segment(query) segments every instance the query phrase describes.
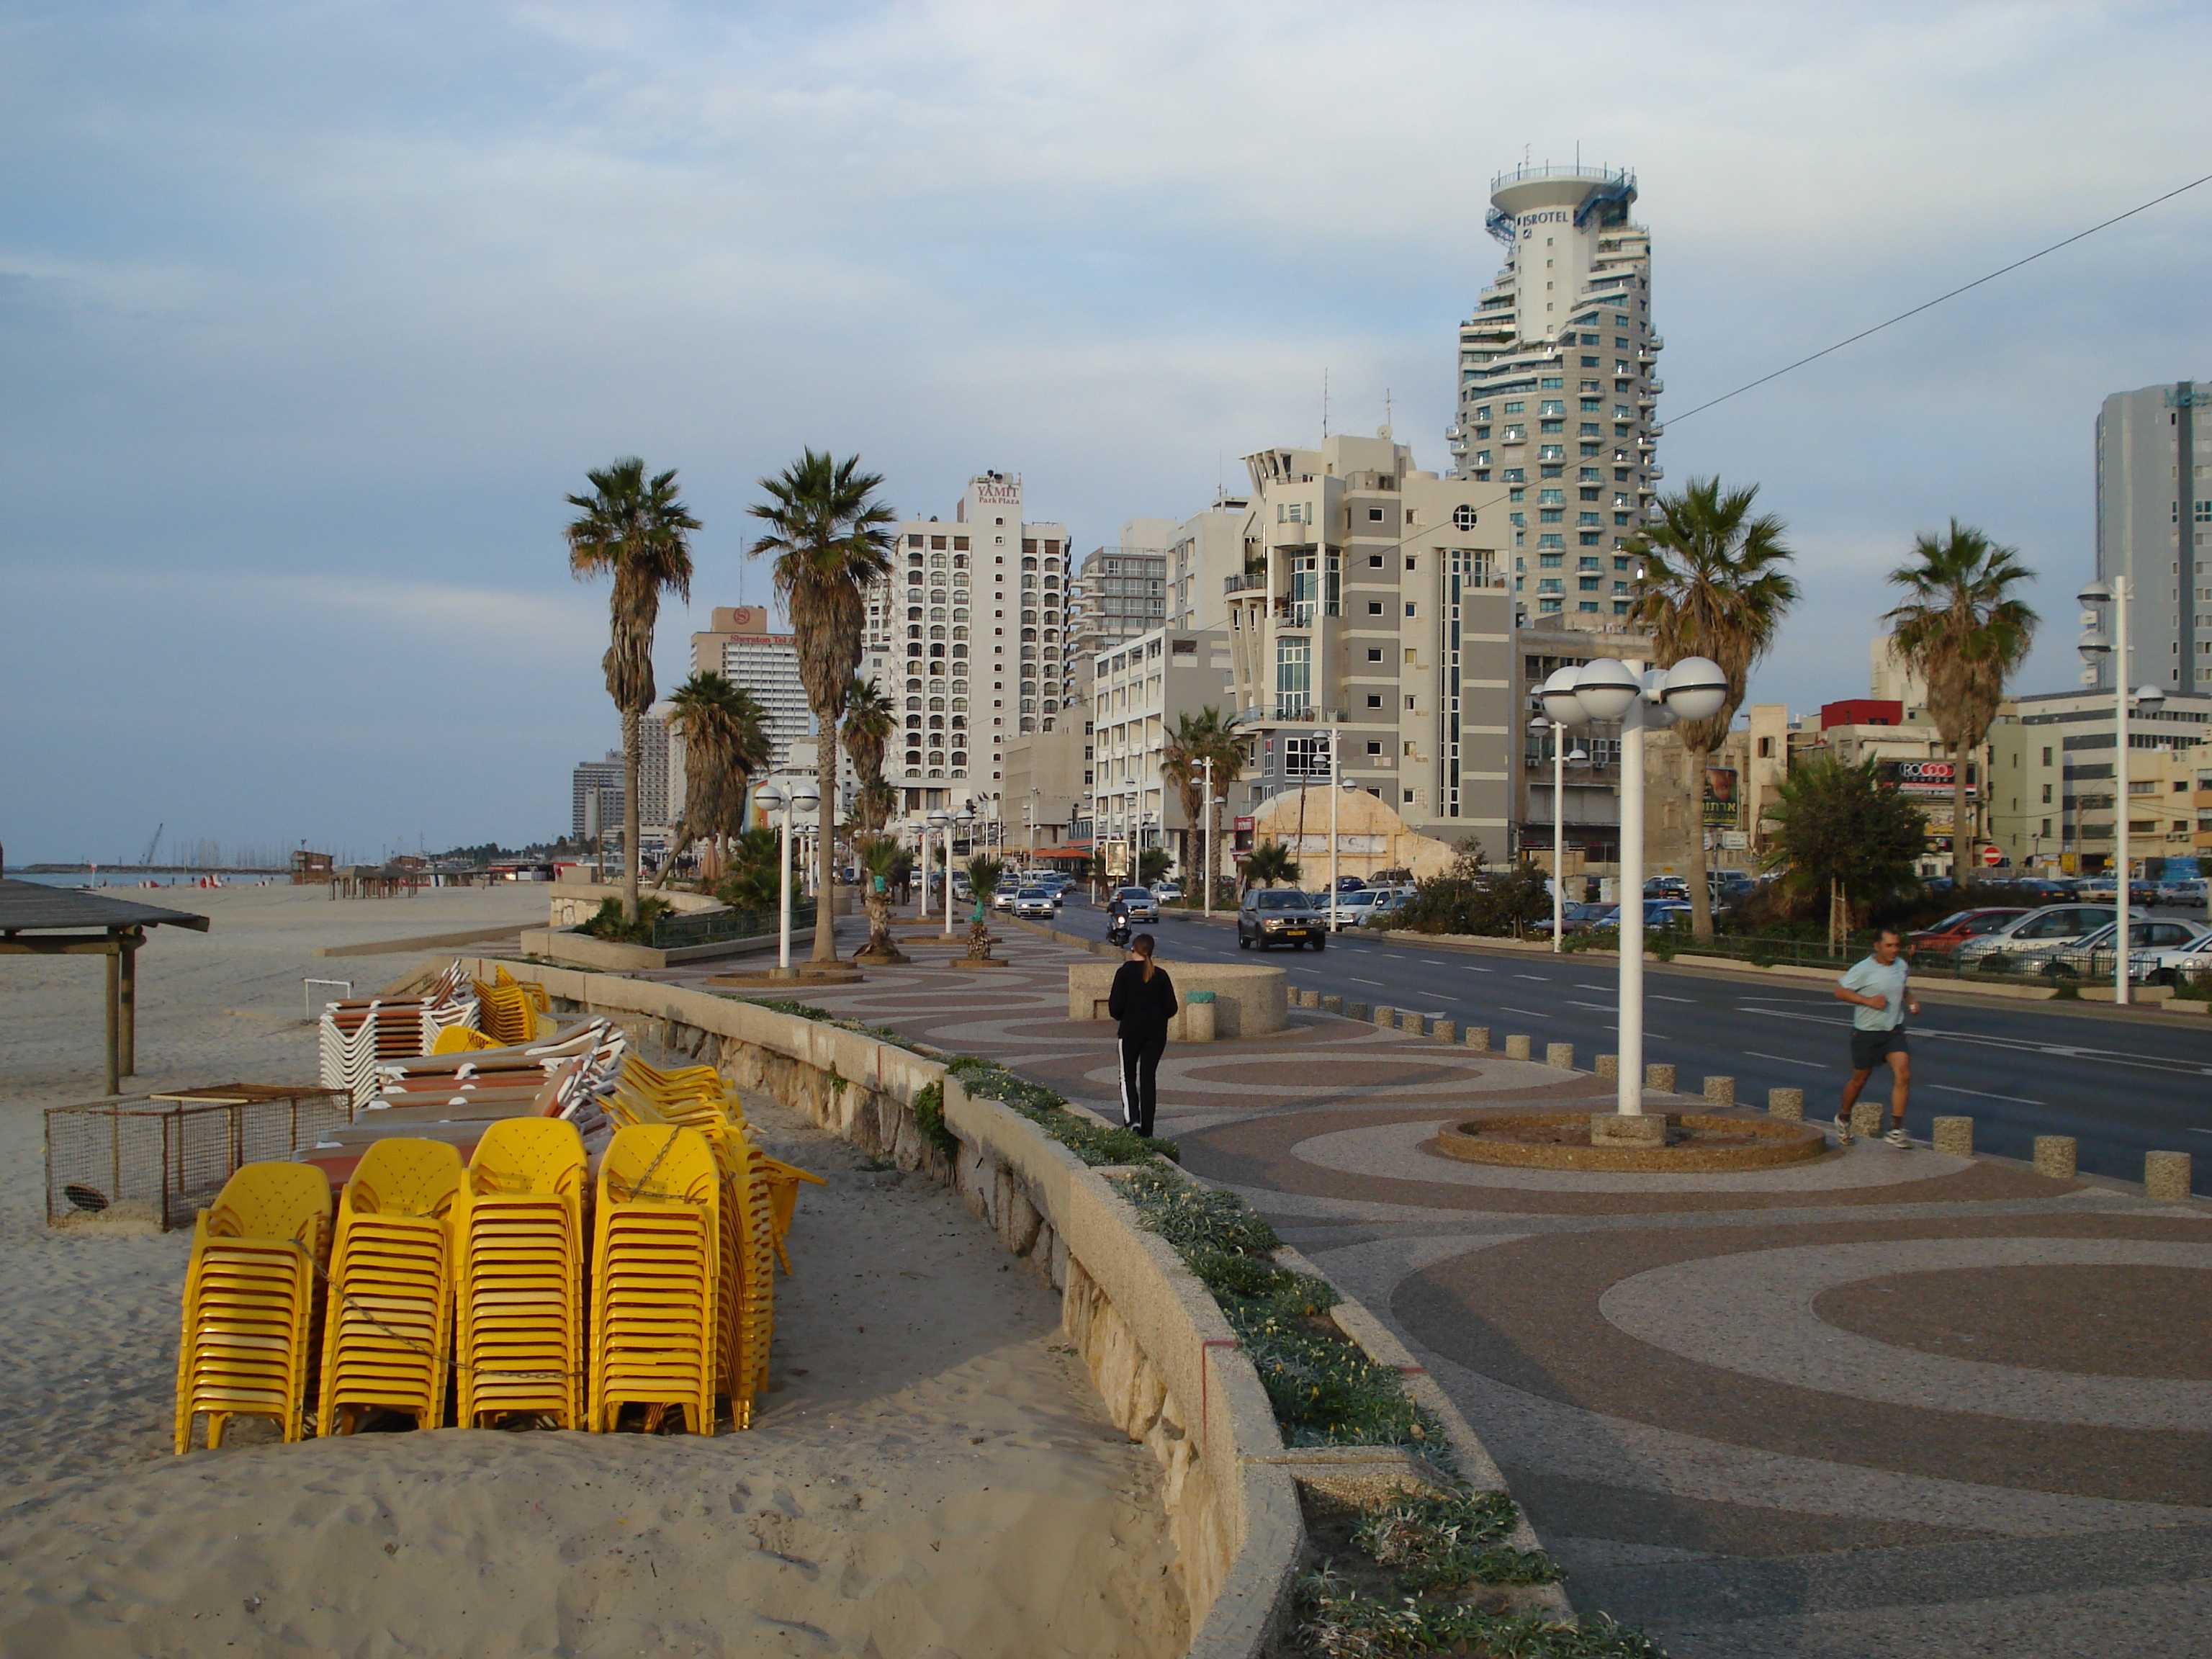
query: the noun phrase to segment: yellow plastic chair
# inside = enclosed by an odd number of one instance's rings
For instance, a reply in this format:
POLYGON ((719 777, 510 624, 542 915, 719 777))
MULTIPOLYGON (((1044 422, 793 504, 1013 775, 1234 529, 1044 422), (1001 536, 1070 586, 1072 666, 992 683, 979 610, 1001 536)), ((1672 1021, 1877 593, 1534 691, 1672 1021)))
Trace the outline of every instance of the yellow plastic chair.
POLYGON ((412 1415, 420 1429, 442 1424, 450 1351, 453 1297, 450 1217, 465 1176, 457 1148, 444 1140, 394 1137, 372 1143, 341 1195, 332 1253, 319 1407, 324 1433, 351 1434, 368 1411, 383 1409, 412 1415))
POLYGON ((443 1028, 428 1052, 434 1055, 495 1048, 500 1046, 494 1038, 483 1032, 466 1026, 453 1025, 443 1028))
POLYGON ((327 1179, 319 1169, 288 1162, 244 1164, 226 1183, 215 1206, 198 1216, 183 1296, 173 1448, 180 1455, 190 1449, 194 1418, 207 1413, 207 1446, 219 1449, 230 1418, 240 1415, 266 1416, 279 1422, 287 1443, 302 1438, 318 1304, 315 1274, 327 1246, 331 1204, 327 1179))
POLYGON ((720 1182, 712 1146, 698 1132, 680 1127, 640 1124, 618 1129, 602 1156, 596 1192, 591 1281, 592 1310, 588 1417, 592 1431, 611 1431, 626 1404, 647 1405, 649 1427, 671 1407, 684 1410, 691 1432, 710 1435, 714 1431, 720 1234, 720 1182))
POLYGON ((775 1255, 787 1274, 793 1270, 785 1240, 794 1218, 797 1193, 800 1182, 827 1186, 826 1179, 772 1158, 763 1159, 764 1173, 771 1195, 775 1255))
POLYGON ((505 1414, 550 1415, 563 1429, 581 1426, 585 1401, 584 1199, 587 1171, 586 1151, 574 1125, 552 1119, 514 1119, 494 1123, 477 1146, 455 1217, 459 1244, 457 1358, 459 1421, 465 1426, 490 1426, 505 1414))

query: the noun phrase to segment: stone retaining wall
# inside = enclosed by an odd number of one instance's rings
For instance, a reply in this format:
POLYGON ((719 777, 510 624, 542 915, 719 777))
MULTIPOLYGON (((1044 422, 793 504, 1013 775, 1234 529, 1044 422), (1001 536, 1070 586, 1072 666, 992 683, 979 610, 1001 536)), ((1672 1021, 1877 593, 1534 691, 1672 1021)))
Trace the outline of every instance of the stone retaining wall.
MULTIPOLYGON (((633 1034, 715 1066, 738 1086, 767 1095, 864 1150, 954 1187, 1006 1249, 1062 1294, 1062 1322, 1117 1426, 1149 1449, 1164 1472, 1164 1499, 1180 1558, 1191 1620, 1190 1659, 1259 1659, 1282 1629, 1306 1546, 1297 1486, 1366 1492, 1424 1475, 1420 1462, 1399 1448, 1286 1449, 1256 1373, 1210 1294, 1103 1178, 1018 1112, 968 1094, 939 1060, 852 1031, 708 994, 613 975, 508 963, 509 972, 543 985, 559 1007, 608 1017, 633 1034), (958 1144, 949 1158, 922 1133, 911 1109, 914 1097, 933 1082, 943 1085, 944 1122, 958 1144)), ((1349 1301, 1335 1311, 1338 1327, 1376 1358, 1406 1375, 1417 1396, 1443 1421, 1464 1474, 1480 1486, 1504 1486, 1465 1420, 1367 1310, 1349 1301)), ((1549 1589, 1537 1601, 1565 1613, 1565 1595, 1549 1589)))

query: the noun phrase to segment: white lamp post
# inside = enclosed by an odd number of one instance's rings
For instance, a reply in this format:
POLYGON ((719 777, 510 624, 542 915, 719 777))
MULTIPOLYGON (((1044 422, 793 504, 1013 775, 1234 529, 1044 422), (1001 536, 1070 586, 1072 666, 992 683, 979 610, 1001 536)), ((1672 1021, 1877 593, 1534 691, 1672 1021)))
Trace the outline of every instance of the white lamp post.
POLYGON ((818 804, 818 786, 806 779, 795 779, 787 787, 771 780, 756 790, 756 799, 764 811, 776 817, 779 832, 779 972, 787 974, 791 969, 792 900, 792 870, 791 843, 794 817, 818 804))
POLYGON ((908 827, 914 835, 920 856, 918 920, 926 921, 930 904, 931 885, 929 827, 926 820, 918 818, 909 821, 908 827))
POLYGON ((2082 635, 2078 647, 2081 656, 2094 665, 2108 653, 2113 658, 2117 747, 2114 769, 2116 931, 2115 1003, 2122 1006, 2130 1002, 2130 758, 2129 710, 2131 703, 2148 715, 2165 701, 2163 690, 2147 683, 2130 692, 2127 683, 2130 667, 2129 641, 2129 589, 2125 575, 2116 575, 2109 585, 2094 580, 2078 592, 2077 600, 2100 611, 2107 603, 2112 605, 2113 631, 2111 640, 2095 629, 2082 635))
MULTIPOLYGON (((951 857, 950 830, 951 813, 945 809, 938 808, 929 811, 926 817, 924 832, 925 848, 930 833, 933 831, 939 835, 942 857, 942 895, 945 909, 945 931, 950 932, 950 867, 951 857)), ((928 899, 928 890, 926 878, 924 910, 926 916, 928 899)))
POLYGON ((1588 753, 1577 746, 1571 755, 1565 751, 1565 726, 1540 717, 1531 722, 1532 729, 1547 730, 1551 732, 1553 768, 1552 808, 1553 822, 1553 852, 1552 874, 1553 925, 1551 946, 1554 954, 1563 951, 1564 917, 1564 765, 1570 761, 1579 764, 1588 760, 1588 753))
POLYGON ((1727 699, 1727 682, 1722 669, 1710 659, 1688 657, 1668 670, 1644 671, 1641 663, 1601 659, 1553 674, 1541 693, 1546 715, 1562 728, 1618 720, 1622 726, 1622 776, 1620 796, 1618 1115, 1626 1118, 1643 1115, 1643 995, 1644 762, 1643 732, 1674 719, 1702 719, 1717 713, 1727 699))

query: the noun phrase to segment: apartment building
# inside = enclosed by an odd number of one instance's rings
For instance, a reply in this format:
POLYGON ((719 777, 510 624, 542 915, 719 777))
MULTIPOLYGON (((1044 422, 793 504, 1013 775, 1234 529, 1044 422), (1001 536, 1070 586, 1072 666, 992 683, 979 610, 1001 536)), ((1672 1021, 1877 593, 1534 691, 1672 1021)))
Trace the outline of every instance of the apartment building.
MULTIPOLYGON (((2017 866, 2084 875, 2110 869, 2115 849, 2117 721, 2112 690, 2084 690, 2010 697, 2002 704, 1989 741, 1992 838, 2017 866)), ((2162 752, 2185 753, 2212 736, 2212 695, 2171 696, 2154 711, 2133 713, 2130 720, 2130 837, 2155 836, 2158 844, 2133 840, 2130 854, 2138 857, 2194 851, 2194 846, 2167 845, 2170 824, 2154 812, 2136 811, 2142 797, 2159 798, 2157 781, 2166 779, 2162 752), (2165 826, 2136 831, 2137 821, 2165 826)))
POLYGON ((1237 720, 1251 743, 1243 784, 1248 805, 1328 776, 1332 727, 1346 743, 1340 772, 1392 805, 1416 831, 1450 843, 1475 835, 1493 858, 1503 853, 1513 808, 1511 760, 1523 720, 1515 705, 1514 603, 1504 567, 1505 530, 1483 485, 1417 469, 1411 449, 1387 439, 1333 435, 1315 449, 1269 449, 1246 458, 1253 489, 1243 525, 1241 570, 1223 578, 1237 720))
MULTIPOLYGON (((1180 789, 1163 776, 1167 739, 1182 717, 1212 705, 1227 719, 1234 692, 1228 635, 1220 630, 1190 631, 1161 629, 1139 636, 1095 659, 1090 719, 1090 801, 1093 840, 1110 873, 1133 870, 1135 851, 1153 846, 1171 848, 1186 870, 1197 862, 1188 833, 1194 827, 1183 811, 1180 789)), ((1233 780, 1218 779, 1217 791, 1228 799, 1233 780)))
POLYGON ((604 831, 612 832, 621 823, 625 787, 625 768, 621 750, 609 750, 603 760, 578 763, 572 769, 572 839, 580 842, 592 833, 590 804, 596 797, 599 823, 604 831))
POLYGON ((1552 731, 1534 723, 1540 714, 1540 689, 1554 672, 1601 658, 1648 661, 1652 653, 1649 637, 1609 613, 1529 611, 1518 606, 1512 653, 1516 672, 1513 707, 1522 714, 1518 739, 1507 746, 1519 756, 1514 772, 1512 844, 1492 849, 1496 856, 1527 849, 1549 855, 1555 812, 1565 812, 1564 841, 1589 866, 1610 867, 1619 861, 1621 734, 1619 721, 1595 723, 1569 734, 1569 752, 1578 749, 1589 757, 1583 763, 1564 768, 1559 802, 1553 801, 1552 731))
POLYGON ((772 769, 781 771, 788 764, 792 744, 814 736, 815 721, 799 674, 794 635, 774 631, 770 612, 763 606, 717 606, 711 611, 709 629, 691 635, 691 670, 720 673, 734 685, 750 693, 763 709, 772 750, 772 769))
MULTIPOLYGON (((2154 684, 2170 692, 2212 692, 2212 564, 2207 564, 2207 533, 2212 533, 2212 389, 2185 380, 2108 396, 2101 406, 2095 428, 2096 568, 2100 580, 2124 575, 2130 589, 2130 685, 2154 684)), ((2113 684, 2107 663, 2083 671, 2084 684, 2110 688, 2113 684)))
POLYGON ((886 756, 884 775, 910 811, 973 801, 985 812, 1003 797, 1006 744, 1059 716, 1066 695, 1067 544, 1064 525, 1025 520, 1020 476, 993 471, 972 477, 950 520, 908 520, 894 527, 893 570, 869 594, 862 672, 877 678, 898 709, 900 725, 886 756))
POLYGON ((1654 413, 1662 384, 1653 371, 1664 341, 1651 330, 1650 234, 1627 218, 1637 195, 1633 175, 1598 168, 1547 166, 1516 169, 1493 179, 1488 228, 1507 250, 1505 264, 1460 330, 1457 415, 1449 436, 1457 477, 1498 486, 1479 499, 1506 507, 1515 590, 1536 614, 1628 615, 1632 565, 1622 549, 1651 513, 1662 473, 1655 456, 1662 429, 1654 413))
POLYGON ((1124 523, 1116 545, 1097 548, 1084 558, 1071 583, 1067 624, 1074 658, 1092 659, 1127 641, 1161 627, 1165 618, 1166 538, 1176 533, 1175 521, 1161 519, 1138 519, 1124 523))

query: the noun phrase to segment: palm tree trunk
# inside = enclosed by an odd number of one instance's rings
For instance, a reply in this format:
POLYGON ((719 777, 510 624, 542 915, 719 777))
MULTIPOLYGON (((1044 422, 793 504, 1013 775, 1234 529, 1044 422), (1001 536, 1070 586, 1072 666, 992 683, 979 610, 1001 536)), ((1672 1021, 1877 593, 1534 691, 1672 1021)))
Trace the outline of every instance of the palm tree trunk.
POLYGON ((1952 876, 1955 887, 1964 888, 1972 866, 1971 827, 1966 814, 1966 769, 1964 745, 1954 745, 1954 771, 1952 830, 1952 876))
POLYGON ((1711 752, 1687 749, 1684 748, 1690 764, 1687 784, 1688 832, 1693 871, 1690 886, 1693 941, 1710 945, 1714 935, 1702 808, 1703 786, 1711 752))
POLYGON ((835 738, 835 723, 826 720, 821 723, 830 735, 822 741, 817 774, 821 814, 817 865, 817 920, 811 959, 818 963, 835 963, 837 959, 834 934, 836 797, 839 757, 835 738))
POLYGON ((624 920, 634 924, 639 914, 639 794, 641 726, 641 711, 624 709, 622 726, 624 762, 625 796, 623 812, 623 860, 622 903, 624 920))
POLYGON ((678 830, 672 835, 670 847, 663 866, 653 885, 656 893, 665 888, 681 856, 690 848, 694 837, 688 832, 688 826, 679 825, 678 830))
POLYGON ((1832 878, 1830 884, 1829 945, 1832 954, 1838 951, 1848 931, 1840 880, 1832 878))

